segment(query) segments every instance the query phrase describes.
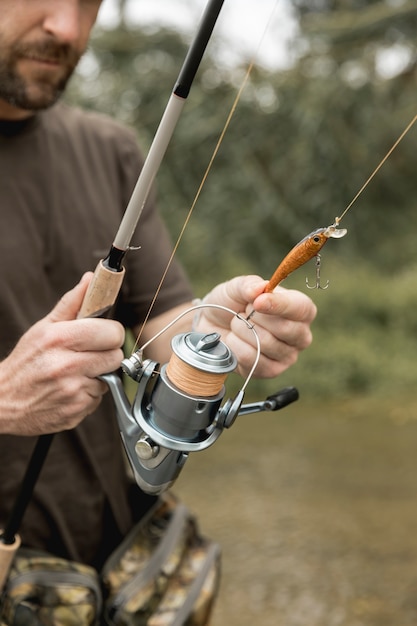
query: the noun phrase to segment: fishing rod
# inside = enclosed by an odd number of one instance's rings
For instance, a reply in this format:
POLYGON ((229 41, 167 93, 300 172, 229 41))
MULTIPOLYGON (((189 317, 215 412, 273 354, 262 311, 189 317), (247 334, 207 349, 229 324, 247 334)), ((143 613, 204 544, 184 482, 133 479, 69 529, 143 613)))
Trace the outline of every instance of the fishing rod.
POLYGON ((24 514, 32 496, 33 491, 53 440, 53 434, 46 434, 38 437, 33 451, 26 469, 20 488, 12 509, 0 536, 0 591, 1 591, 7 578, 8 572, 15 553, 20 546, 21 540, 18 534, 24 514))
MULTIPOLYGON (((262 411, 273 411, 281 409, 299 398, 298 390, 293 387, 283 389, 270 396, 264 401, 249 405, 242 404, 246 387, 254 371, 260 355, 260 344, 254 327, 237 313, 229 310, 253 332, 257 346, 257 355, 247 379, 235 397, 222 404, 225 392, 224 380, 236 365, 234 357, 217 333, 188 333, 174 337, 172 344, 173 352, 169 363, 163 365, 143 358, 144 349, 182 317, 195 309, 191 308, 186 311, 122 363, 122 370, 138 384, 134 403, 130 405, 117 372, 100 377, 108 384, 113 397, 122 441, 137 483, 146 493, 158 494, 172 486, 184 466, 190 452, 202 450, 213 444, 224 430, 233 424, 237 416, 262 411)), ((99 262, 80 311, 81 317, 101 315, 113 305, 120 289, 124 273, 123 262, 152 184, 178 120, 205 49, 224 1, 211 0, 206 10, 200 27, 188 53, 168 103, 127 208, 107 257, 99 262)), ((242 87, 238 93, 210 163, 209 169, 242 91, 242 87)))

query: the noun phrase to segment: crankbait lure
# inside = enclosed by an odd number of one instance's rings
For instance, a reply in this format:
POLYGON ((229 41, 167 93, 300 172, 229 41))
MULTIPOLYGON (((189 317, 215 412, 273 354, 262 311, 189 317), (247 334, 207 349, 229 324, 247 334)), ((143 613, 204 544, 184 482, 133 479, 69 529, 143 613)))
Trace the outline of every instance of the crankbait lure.
POLYGON ((346 234, 348 229, 337 229, 337 221, 330 226, 317 229, 311 232, 292 248, 291 250, 281 262, 275 271, 265 288, 264 292, 269 293, 291 273, 313 258, 317 256, 316 267, 316 288, 324 288, 320 286, 320 252, 327 241, 331 238, 343 238, 346 234))

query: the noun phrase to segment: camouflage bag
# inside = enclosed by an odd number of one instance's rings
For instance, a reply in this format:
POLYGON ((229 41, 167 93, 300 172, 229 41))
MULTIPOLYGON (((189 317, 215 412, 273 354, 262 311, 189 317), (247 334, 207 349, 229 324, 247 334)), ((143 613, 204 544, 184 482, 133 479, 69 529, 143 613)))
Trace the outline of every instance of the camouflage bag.
POLYGON ((200 535, 196 521, 185 506, 174 499, 172 495, 165 494, 148 514, 133 530, 105 564, 102 573, 102 581, 107 594, 104 610, 104 623, 109 626, 202 626, 208 623, 220 581, 220 546, 200 535))
POLYGON ((184 505, 176 500, 172 495, 164 494, 132 530, 109 558, 100 574, 91 567, 26 548, 18 549, 9 573, 0 608, 0 626, 207 626, 218 588, 220 576, 220 547, 201 535, 195 519, 184 505))
POLYGON ((102 594, 98 573, 91 567, 27 548, 20 548, 13 562, 3 596, 1 608, 1 620, 8 626, 94 626, 99 624, 102 604, 102 594))

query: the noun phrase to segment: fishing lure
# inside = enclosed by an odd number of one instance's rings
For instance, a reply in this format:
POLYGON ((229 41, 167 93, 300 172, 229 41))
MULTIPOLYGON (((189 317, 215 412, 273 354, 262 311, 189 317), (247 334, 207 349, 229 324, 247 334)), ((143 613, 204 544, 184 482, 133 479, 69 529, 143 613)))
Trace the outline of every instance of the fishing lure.
POLYGON ((291 273, 303 265, 311 259, 316 257, 316 288, 320 288, 320 252, 327 241, 331 238, 343 238, 346 234, 348 229, 338 229, 338 219, 336 222, 330 226, 317 229, 311 232, 292 248, 291 250, 281 262, 270 279, 264 290, 265 293, 269 293, 291 273))

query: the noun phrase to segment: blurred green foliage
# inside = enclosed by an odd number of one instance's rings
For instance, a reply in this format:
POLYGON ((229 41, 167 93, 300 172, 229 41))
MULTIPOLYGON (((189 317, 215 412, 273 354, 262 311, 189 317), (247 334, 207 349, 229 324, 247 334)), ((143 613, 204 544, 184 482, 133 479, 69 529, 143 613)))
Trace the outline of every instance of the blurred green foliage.
MULTIPOLYGON (((255 67, 215 160, 178 252, 200 296, 215 284, 236 274, 255 273, 268 277, 289 249, 312 229, 330 224, 347 207, 416 113, 416 49, 417 0, 403 2, 324 0, 295 0, 302 33, 292 46, 296 61, 291 69, 275 73, 255 67), (397 70, 391 70, 391 59, 397 60, 397 70)), ((360 195, 342 223, 350 232, 344 240, 330 242, 323 251, 323 277, 332 279, 328 291, 310 292, 320 311, 313 327, 314 344, 280 381, 295 384, 312 396, 343 396, 350 393, 372 393, 413 387, 417 374, 414 355, 417 338, 416 240, 417 228, 415 158, 417 123, 360 195)), ((149 147, 185 55, 187 44, 177 32, 135 30, 123 24, 113 31, 97 31, 93 44, 69 90, 68 100, 103 111, 134 127, 144 152, 149 147)), ((175 240, 197 191, 247 67, 225 67, 208 50, 157 179, 159 205, 175 240)), ((284 283, 305 291, 303 269, 284 283)), ((277 388, 276 381, 252 383, 257 394, 277 388)), ((313 264, 304 271, 315 272, 313 264)))

